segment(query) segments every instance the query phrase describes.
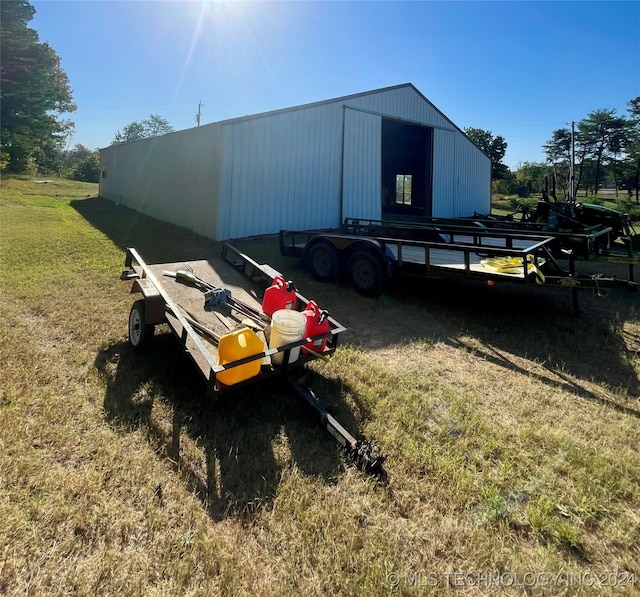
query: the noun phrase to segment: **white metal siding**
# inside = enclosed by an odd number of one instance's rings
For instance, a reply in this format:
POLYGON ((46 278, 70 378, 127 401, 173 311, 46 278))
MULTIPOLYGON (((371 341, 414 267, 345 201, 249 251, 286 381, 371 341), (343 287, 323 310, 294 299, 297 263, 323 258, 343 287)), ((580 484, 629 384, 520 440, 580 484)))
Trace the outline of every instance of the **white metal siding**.
POLYGON ((461 133, 435 129, 434 135, 433 217, 460 217, 471 216, 475 212, 490 213, 490 186, 491 168, 490 159, 483 153, 461 133))
POLYGON ((401 86, 348 99, 345 104, 352 108, 367 111, 433 127, 441 127, 451 130, 455 129, 454 125, 436 108, 426 100, 411 86, 401 86))
POLYGON ((490 167, 488 159, 468 138, 410 84, 265 114, 213 124, 152 139, 110 147, 101 152, 102 163, 107 170, 107 179, 101 179, 100 194, 153 216, 172 222, 218 240, 277 232, 281 228, 318 228, 336 226, 342 217, 381 217, 381 117, 389 117, 434 128, 433 159, 433 216, 471 215, 474 210, 486 212, 490 210, 490 167))
POLYGON ((455 132, 435 128, 433 144, 433 181, 432 190, 433 194, 432 205, 432 217, 451 217, 456 201, 456 176, 455 154, 456 140, 459 134, 455 132))
POLYGON ((465 136, 459 135, 456 144, 456 151, 453 163, 457 173, 456 196, 450 211, 450 217, 469 216, 476 212, 486 214, 491 212, 491 159, 482 152, 465 136))
POLYGON ((100 178, 100 195, 156 218, 171 222, 206 236, 214 237, 216 229, 217 209, 217 195, 219 172, 217 155, 219 135, 214 125, 198 129, 174 133, 150 139, 108 147, 101 152, 102 169, 106 169, 106 178, 100 178))
POLYGON ((350 109, 345 109, 343 173, 343 194, 342 217, 381 219, 381 137, 382 117, 350 109))
MULTIPOLYGON (((490 159, 472 143, 468 139, 462 132, 434 106, 426 100, 410 86, 402 86, 350 99, 344 103, 352 108, 434 128, 433 154, 432 213, 433 217, 455 217, 472 215, 474 211, 490 213, 490 159)), ((377 194, 371 192, 368 200, 377 202, 368 207, 368 211, 377 210, 380 214, 380 194, 379 176, 377 194)), ((367 177, 371 173, 363 171, 363 187, 368 188, 370 181, 367 177)), ((380 157, 368 156, 380 167, 380 157)))
POLYGON ((223 151, 221 163, 220 215, 216 238, 223 239, 278 232, 282 228, 302 229, 335 226, 339 220, 340 170, 342 135, 341 119, 335 117, 336 106, 326 106, 321 109, 302 110, 275 115, 269 118, 251 119, 223 126, 223 151))

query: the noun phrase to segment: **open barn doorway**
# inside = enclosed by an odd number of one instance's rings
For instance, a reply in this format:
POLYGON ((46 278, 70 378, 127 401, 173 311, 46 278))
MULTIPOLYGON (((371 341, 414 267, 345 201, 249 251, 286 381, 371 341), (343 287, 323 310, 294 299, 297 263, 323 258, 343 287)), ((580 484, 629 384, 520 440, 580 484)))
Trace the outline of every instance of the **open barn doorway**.
POLYGON ((432 163, 433 129, 383 117, 382 126, 381 175, 382 179, 382 219, 403 219, 409 216, 432 217, 432 163))

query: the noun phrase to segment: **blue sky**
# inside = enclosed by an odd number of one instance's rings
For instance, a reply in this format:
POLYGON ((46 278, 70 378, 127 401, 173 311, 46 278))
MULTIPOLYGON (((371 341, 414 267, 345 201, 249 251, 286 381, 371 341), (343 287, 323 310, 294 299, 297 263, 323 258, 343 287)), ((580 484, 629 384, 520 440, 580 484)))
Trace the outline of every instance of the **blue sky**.
POLYGON ((412 82, 431 102, 460 127, 477 127, 505 137, 508 147, 504 162, 514 169, 523 161, 544 161, 541 145, 551 138, 552 131, 587 116, 593 109, 608 108, 626 115, 627 102, 640 94, 640 2, 475 1, 373 2, 283 2, 31 0, 37 14, 29 24, 60 56, 62 69, 67 73, 78 110, 69 116, 77 125, 70 146, 80 143, 92 149, 109 145, 118 129, 155 113, 167 119, 176 131, 194 126, 199 103, 203 102, 201 124, 412 82))

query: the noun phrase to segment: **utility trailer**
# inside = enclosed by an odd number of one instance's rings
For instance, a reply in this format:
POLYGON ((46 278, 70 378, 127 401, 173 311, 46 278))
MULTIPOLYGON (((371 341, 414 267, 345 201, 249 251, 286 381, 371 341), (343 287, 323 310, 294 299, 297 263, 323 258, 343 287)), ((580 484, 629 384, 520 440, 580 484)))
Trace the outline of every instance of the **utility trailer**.
POLYGON ((455 228, 465 227, 482 228, 515 232, 520 235, 544 235, 554 239, 551 249, 556 257, 562 257, 562 250, 571 250, 577 260, 624 264, 628 265, 629 279, 634 281, 634 266, 640 264, 640 236, 636 232, 628 218, 619 222, 615 221, 610 224, 596 223, 574 227, 558 225, 550 228, 547 222, 538 222, 534 220, 517 220, 512 217, 474 214, 474 216, 463 218, 435 218, 423 219, 417 224, 409 222, 394 222, 394 225, 444 229, 451 226, 455 228))
POLYGON ((422 218, 416 221, 396 220, 388 221, 356 219, 346 219, 343 228, 347 233, 362 235, 391 236, 400 236, 416 240, 427 240, 442 238, 450 230, 457 232, 466 229, 473 231, 488 229, 495 233, 515 234, 520 238, 553 238, 549 248, 556 259, 566 258, 566 251, 571 251, 576 260, 627 264, 629 268, 629 279, 634 282, 634 266, 640 263, 640 254, 636 248, 638 238, 629 221, 622 224, 624 231, 607 225, 595 224, 572 229, 558 226, 551 230, 546 223, 515 220, 504 217, 490 217, 477 214, 472 217, 464 218, 422 218))
MULTIPOLYGON (((151 347, 155 326, 166 323, 183 350, 191 359, 207 385, 208 394, 215 396, 235 391, 275 375, 283 376, 292 387, 319 415, 321 423, 362 470, 383 480, 387 478, 383 467, 384 457, 375 453, 372 441, 357 440, 331 415, 326 404, 296 378, 301 366, 317 358, 329 359, 338 347, 340 335, 347 329, 328 315, 329 326, 326 332, 270 348, 271 318, 262 312, 261 296, 280 273, 266 264, 259 264, 226 242, 220 257, 188 262, 147 264, 134 248, 127 248, 121 280, 132 282, 131 293, 143 295, 133 303, 129 314, 128 335, 130 344, 137 352, 151 347), (237 358, 225 358, 223 347, 230 346, 229 339, 237 358), (221 291, 225 302, 212 305, 211 297, 221 291)), ((295 289, 298 310, 303 311, 311 302, 295 289)))
POLYGON ((279 237, 281 255, 301 258, 316 280, 327 282, 345 276, 357 291, 366 296, 379 296, 394 277, 403 276, 431 279, 481 280, 492 287, 502 283, 533 284, 539 286, 562 286, 571 288, 575 312, 578 316, 577 288, 595 288, 601 295, 603 290, 616 287, 637 289, 636 282, 599 275, 584 275, 576 272, 574 251, 564 250, 563 254, 569 264, 569 270, 562 269, 554 255, 553 247, 556 239, 546 235, 521 232, 517 230, 489 229, 478 226, 453 226, 414 225, 385 221, 347 218, 338 230, 281 230, 279 237))

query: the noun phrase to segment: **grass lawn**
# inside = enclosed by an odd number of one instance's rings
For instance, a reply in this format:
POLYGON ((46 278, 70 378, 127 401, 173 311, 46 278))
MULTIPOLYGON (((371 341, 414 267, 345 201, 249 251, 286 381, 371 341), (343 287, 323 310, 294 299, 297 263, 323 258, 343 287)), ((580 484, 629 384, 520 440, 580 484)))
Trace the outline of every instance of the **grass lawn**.
POLYGON ((617 291, 600 298, 587 289, 580 295, 582 319, 574 319, 568 289, 500 287, 434 283, 399 287, 377 300, 362 298, 344 285, 315 283, 297 261, 281 257, 274 238, 240 240, 235 244, 255 259, 271 264, 348 328, 334 358, 310 365, 310 384, 349 432, 374 439, 387 458, 388 486, 380 486, 346 462, 308 408, 281 381, 271 380, 214 402, 193 366, 180 352, 171 334, 161 328, 149 354, 133 354, 126 337, 131 285, 120 281, 125 246, 135 246, 148 263, 200 259, 220 253, 219 244, 95 197, 98 186, 54 179, 46 183, 2 178, 0 218, 0 586, 1 595, 425 595, 636 595, 640 589, 640 314, 639 294, 617 291))

